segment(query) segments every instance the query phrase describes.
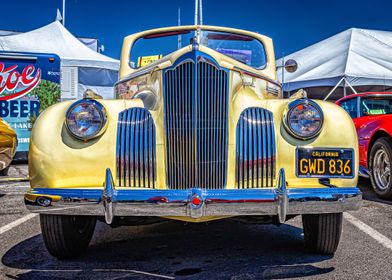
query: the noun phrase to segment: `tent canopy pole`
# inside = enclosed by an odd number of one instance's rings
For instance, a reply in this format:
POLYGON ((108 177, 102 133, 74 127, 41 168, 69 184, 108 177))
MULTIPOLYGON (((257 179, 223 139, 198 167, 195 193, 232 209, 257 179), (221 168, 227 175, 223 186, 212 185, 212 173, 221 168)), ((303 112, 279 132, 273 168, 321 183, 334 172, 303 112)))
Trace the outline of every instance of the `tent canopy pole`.
POLYGON ((347 84, 350 88, 355 94, 359 94, 358 93, 347 80, 346 78, 346 82, 347 84))
POLYGON ((337 88, 342 82, 343 81, 345 80, 345 77, 342 77, 339 81, 335 86, 328 94, 323 100, 326 101, 330 96, 337 88))
POLYGON ((62 19, 63 17, 62 22, 63 26, 65 26, 65 0, 63 0, 62 5, 63 5, 62 8, 62 13, 63 11, 62 19))

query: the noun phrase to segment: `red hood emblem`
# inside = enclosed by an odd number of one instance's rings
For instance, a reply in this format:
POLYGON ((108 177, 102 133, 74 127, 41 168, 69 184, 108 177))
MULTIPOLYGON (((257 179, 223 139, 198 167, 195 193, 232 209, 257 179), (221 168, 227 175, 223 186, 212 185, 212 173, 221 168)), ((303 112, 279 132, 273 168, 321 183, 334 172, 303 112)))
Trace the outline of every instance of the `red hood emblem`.
POLYGON ((0 100, 11 100, 22 97, 32 91, 39 83, 41 79, 41 69, 37 69, 35 72, 35 67, 33 65, 29 65, 24 68, 20 74, 17 70, 18 65, 14 65, 7 68, 5 68, 4 64, 0 62, 0 100), (34 71, 36 75, 33 75, 34 71))

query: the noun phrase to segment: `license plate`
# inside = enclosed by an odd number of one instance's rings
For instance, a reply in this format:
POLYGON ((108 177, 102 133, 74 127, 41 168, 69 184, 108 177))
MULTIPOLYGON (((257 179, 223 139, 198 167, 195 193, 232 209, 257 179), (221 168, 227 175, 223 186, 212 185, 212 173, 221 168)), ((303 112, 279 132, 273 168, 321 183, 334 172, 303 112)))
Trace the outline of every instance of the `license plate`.
POLYGON ((353 149, 307 148, 297 148, 296 169, 296 173, 298 177, 334 178, 353 178, 354 166, 353 149))

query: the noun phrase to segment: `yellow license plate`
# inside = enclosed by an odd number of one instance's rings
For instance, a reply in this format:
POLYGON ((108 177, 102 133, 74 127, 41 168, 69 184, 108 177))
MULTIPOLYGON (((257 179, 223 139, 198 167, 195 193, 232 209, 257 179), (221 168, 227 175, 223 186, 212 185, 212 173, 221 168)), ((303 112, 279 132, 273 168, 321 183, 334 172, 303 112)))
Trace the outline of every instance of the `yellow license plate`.
POLYGON ((296 163, 296 173, 298 177, 305 177, 309 178, 313 177, 320 178, 354 178, 354 153, 353 149, 341 149, 319 148, 297 148, 296 163))

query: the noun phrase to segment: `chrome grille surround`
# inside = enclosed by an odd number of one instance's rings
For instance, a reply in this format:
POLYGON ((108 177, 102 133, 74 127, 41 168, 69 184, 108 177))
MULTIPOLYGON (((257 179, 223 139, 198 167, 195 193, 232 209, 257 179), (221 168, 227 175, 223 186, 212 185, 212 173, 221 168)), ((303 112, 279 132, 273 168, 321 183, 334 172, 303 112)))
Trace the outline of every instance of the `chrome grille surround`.
POLYGON ((225 189, 227 172, 228 128, 228 71, 217 66, 213 59, 204 54, 194 51, 179 59, 172 69, 168 69, 163 73, 164 95, 164 117, 166 140, 166 162, 167 188, 172 189, 187 189, 196 187, 206 189, 225 189))
POLYGON ((155 188, 156 180, 156 138, 155 125, 152 117, 149 111, 143 108, 130 108, 119 113, 118 121, 116 162, 117 170, 117 186, 122 187, 145 188, 155 188))
POLYGON ((241 114, 237 124, 236 159, 236 187, 240 189, 249 188, 269 188, 274 187, 274 183, 276 170, 276 151, 274 125, 272 112, 265 109, 252 107, 244 110, 241 114))

